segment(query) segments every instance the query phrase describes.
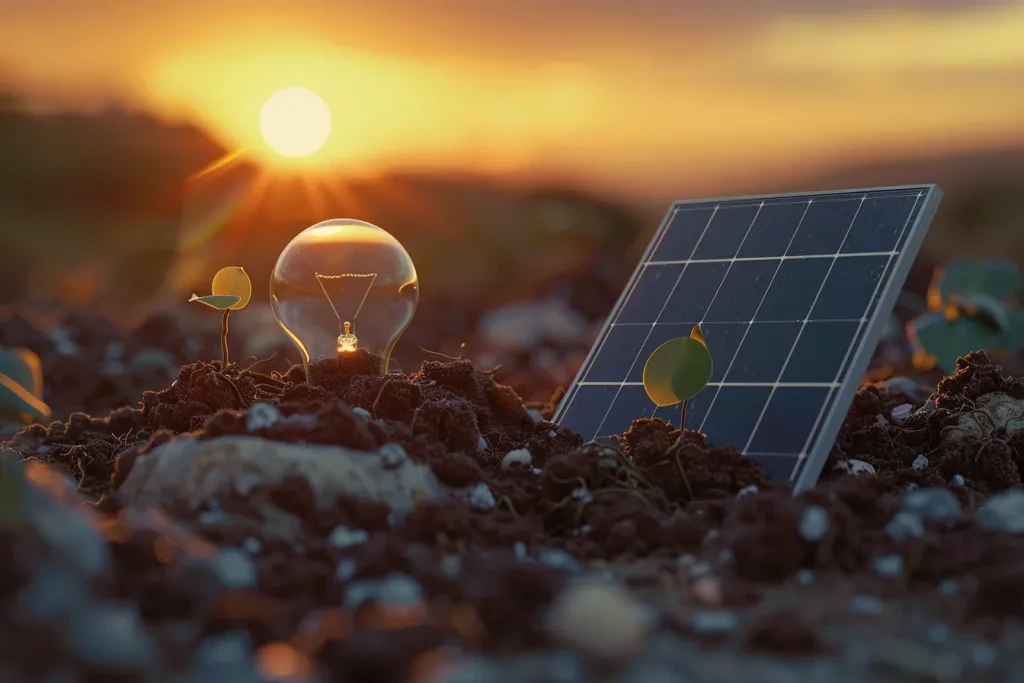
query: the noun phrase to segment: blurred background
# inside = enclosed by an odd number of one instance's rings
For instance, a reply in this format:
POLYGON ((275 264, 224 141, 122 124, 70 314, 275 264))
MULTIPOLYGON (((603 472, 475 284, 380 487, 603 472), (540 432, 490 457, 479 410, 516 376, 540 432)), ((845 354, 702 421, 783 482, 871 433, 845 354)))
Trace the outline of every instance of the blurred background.
MULTIPOLYGON (((281 248, 300 230, 327 217, 351 217, 376 223, 400 239, 416 261, 422 290, 420 309, 395 356, 407 370, 424 356, 420 347, 457 355, 460 342, 478 363, 504 363, 507 380, 536 401, 570 380, 671 200, 727 195, 938 182, 946 196, 908 287, 923 295, 933 265, 952 255, 1000 255, 1024 261, 1024 3, 1016 0, 719 0, 558 0, 554 2, 272 0, 0 0, 0 302, 9 307, 0 342, 40 349, 53 384, 61 363, 91 351, 104 378, 142 356, 176 362, 217 353, 218 314, 184 304, 190 292, 207 293, 212 274, 223 265, 243 265, 255 281, 254 304, 236 316, 231 343, 235 354, 280 352, 280 359, 299 360, 267 310, 268 275, 281 248), (260 131, 260 111, 271 94, 291 86, 309 87, 332 111, 332 135, 318 152, 299 160, 276 154, 260 131)), ((59 380, 91 388, 97 379, 59 380)))

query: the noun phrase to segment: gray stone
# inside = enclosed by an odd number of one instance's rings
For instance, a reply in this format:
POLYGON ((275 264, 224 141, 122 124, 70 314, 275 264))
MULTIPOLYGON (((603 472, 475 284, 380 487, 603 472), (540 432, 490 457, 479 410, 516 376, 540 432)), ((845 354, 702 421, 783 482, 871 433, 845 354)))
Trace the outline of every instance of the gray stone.
POLYGON ((872 475, 876 474, 875 468, 871 464, 861 460, 855 459, 850 459, 837 462, 833 469, 834 471, 838 471, 853 475, 872 475))
POLYGON ((821 541, 827 534, 830 528, 830 521, 828 513, 822 508, 816 505, 810 505, 803 510, 798 527, 798 532, 802 539, 808 542, 813 543, 821 541))
POLYGON ((917 382, 910 378, 903 376, 896 376, 888 379, 882 382, 882 388, 890 393, 900 393, 915 398, 921 395, 921 387, 917 382))
POLYGON ((147 669, 153 664, 158 653, 156 644, 146 628, 136 607, 127 605, 103 605, 98 604, 76 611, 67 624, 68 648, 78 660, 93 666, 122 671, 135 671, 147 669))
POLYGON ((889 578, 897 578, 901 576, 903 572, 904 562, 902 556, 895 554, 884 555, 873 560, 873 567, 875 572, 880 575, 889 578))
POLYGON ((20 621, 42 623, 54 622, 70 616, 87 602, 89 595, 88 586, 79 576, 69 569, 58 565, 46 565, 36 571, 28 585, 19 593, 14 601, 14 614, 20 621))
POLYGON ((469 503, 473 508, 481 510, 490 510, 496 508, 496 501, 490 488, 485 482, 479 482, 469 490, 467 497, 469 503))
POLYGON ((258 583, 258 570, 250 554, 239 548, 222 548, 210 559, 210 563, 217 577, 225 588, 233 589, 257 587, 258 583))
POLYGON ((338 526, 333 529, 329 535, 328 542, 332 547, 342 549, 360 545, 366 542, 368 538, 368 534, 365 530, 359 529, 351 529, 345 526, 338 526))
POLYGON ((737 630, 740 624, 740 617, 734 612, 723 610, 705 610, 694 612, 691 619, 691 626, 695 633, 706 636, 721 635, 731 633, 737 630))
POLYGON ((920 538, 924 536, 925 532, 925 527, 922 518, 916 514, 904 512, 897 512, 887 526, 886 530, 891 539, 901 541, 920 538))
POLYGON ((951 481, 954 485, 961 486, 961 487, 965 486, 965 480, 963 476, 959 474, 955 474, 951 479, 951 481))
POLYGON ((1024 428, 1024 399, 1017 399, 1001 392, 992 392, 977 398, 974 410, 966 410, 958 415, 955 424, 943 429, 943 440, 956 442, 969 438, 984 442, 994 431, 1005 430, 1008 435, 1024 428))
POLYGON ((372 579, 353 582, 347 588, 345 596, 345 606, 353 610, 369 600, 384 606, 395 607, 406 607, 421 604, 424 598, 423 590, 421 586, 416 580, 404 573, 393 573, 379 579, 372 579))
POLYGON ((943 488, 924 488, 909 492, 903 496, 900 505, 900 512, 916 515, 926 521, 953 521, 959 518, 962 513, 961 505, 954 495, 948 490, 943 488))
POLYGON ((393 514, 400 518, 409 513, 416 499, 430 501, 441 500, 450 494, 437 480, 427 465, 410 461, 401 467, 389 470, 381 453, 360 451, 341 447, 285 443, 245 436, 198 440, 180 438, 159 446, 148 454, 139 457, 120 491, 132 503, 143 506, 161 505, 166 510, 195 513, 203 509, 208 503, 230 493, 241 479, 254 478, 267 484, 279 483, 289 476, 305 474, 321 507, 329 507, 341 493, 389 505, 393 514))
POLYGON ((596 659, 616 661, 626 660, 640 652, 646 642, 649 627, 642 617, 639 606, 629 591, 616 583, 592 579, 578 579, 571 582, 561 591, 544 616, 544 628, 555 641, 596 659))
POLYGON ((921 471, 928 467, 929 463, 928 458, 922 455, 918 455, 912 463, 911 468, 917 471, 921 471))
POLYGON ((246 428, 248 432, 253 432, 269 428, 282 421, 284 417, 280 411, 274 406, 268 403, 262 402, 256 402, 249 407, 246 413, 246 428))
POLYGON ((988 530, 1014 534, 1024 534, 1024 490, 1007 490, 991 497, 979 508, 976 514, 976 519, 979 526, 988 530))
POLYGON ((750 495, 759 492, 759 488, 755 485, 752 484, 745 487, 738 491, 735 497, 739 499, 747 495, 750 495))
POLYGON ((252 650, 250 637, 243 631, 234 631, 205 639, 196 649, 193 656, 194 663, 201 668, 246 668, 251 666, 252 650))
POLYGON ((578 573, 582 572, 582 567, 578 561, 570 554, 564 550, 552 548, 545 548, 538 551, 537 556, 537 560, 541 563, 556 569, 570 573, 578 573))
POLYGON ((814 583, 815 579, 815 575, 813 571, 809 569, 799 569, 796 573, 794 577, 798 584, 804 586, 808 586, 814 583))
POLYGON ((372 414, 367 410, 361 407, 356 407, 352 408, 352 412, 357 415, 366 420, 372 420, 372 414))
POLYGON ((953 597, 959 593, 959 585, 955 579, 945 579, 937 586, 937 591, 940 596, 947 597, 953 597))
POLYGON ((884 605, 881 599, 876 596, 863 594, 854 596, 851 602, 851 608, 854 613, 865 615, 877 615, 882 613, 884 609, 884 605))

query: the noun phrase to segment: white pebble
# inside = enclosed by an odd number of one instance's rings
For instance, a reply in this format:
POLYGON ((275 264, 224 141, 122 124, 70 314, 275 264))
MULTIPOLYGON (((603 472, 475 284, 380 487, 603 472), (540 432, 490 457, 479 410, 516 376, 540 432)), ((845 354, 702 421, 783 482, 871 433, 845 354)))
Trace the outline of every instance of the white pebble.
POLYGON ((364 419, 368 420, 372 420, 372 414, 367 410, 361 407, 357 407, 352 408, 352 412, 357 415, 364 419))
POLYGON ((335 578, 340 581, 346 581, 352 578, 355 574, 357 567, 356 560, 353 558, 344 558, 338 562, 335 572, 335 578))
POLYGON ((753 494, 759 491, 758 486, 751 484, 741 489, 735 496, 737 500, 747 495, 753 494))
POLYGON ((212 559, 211 564, 222 585, 228 588, 250 588, 258 585, 258 571, 256 566, 249 554, 243 550, 235 548, 224 548, 217 552, 212 559))
POLYGON ((876 470, 871 464, 861 460, 853 459, 840 461, 833 467, 834 471, 838 471, 853 475, 872 475, 876 474, 876 470))
POLYGON ((345 604, 350 609, 354 609, 368 601, 372 601, 384 606, 398 607, 414 605, 423 602, 423 590, 419 583, 411 577, 402 573, 393 573, 379 579, 373 579, 354 582, 347 587, 345 598, 345 604))
POLYGON ((490 447, 483 435, 479 435, 477 445, 478 450, 485 451, 490 447))
POLYGON ((345 526, 338 526, 333 529, 328 537, 328 543, 333 547, 340 549, 347 548, 363 544, 367 541, 368 535, 366 531, 361 529, 352 529, 345 526))
POLYGON ((408 455, 401 444, 389 442, 381 446, 378 451, 382 457, 386 467, 393 468, 397 467, 408 461, 408 455))
POLYGON ((912 469, 919 471, 923 470, 928 467, 929 463, 928 458, 922 455, 918 455, 915 459, 911 465, 912 469))
POLYGON ((908 403, 896 406, 892 409, 891 414, 892 419, 895 424, 902 424, 913 411, 913 405, 908 403))
POLYGON ((504 456, 501 462, 501 468, 504 470, 509 470, 515 467, 530 467, 532 464, 532 454, 529 450, 524 448, 510 451, 504 456))
POLYGON ((526 545, 521 541, 516 541, 513 547, 513 551, 517 560, 521 562, 526 560, 528 555, 526 545))
POLYGON ((894 540, 899 541, 922 538, 925 533, 924 523, 921 517, 915 514, 904 512, 898 512, 889 523, 886 528, 888 535, 894 540))
POLYGON ((976 514, 976 519, 979 526, 984 529, 1013 534, 1024 534, 1024 491, 1018 490, 1008 490, 991 497, 981 506, 976 514))
POLYGON ((875 558, 873 562, 873 567, 876 573, 887 578, 896 578, 902 575, 904 562, 902 556, 895 554, 891 554, 875 558))
POLYGON ((963 476, 959 474, 957 474, 952 477, 952 483, 959 486, 965 486, 965 480, 963 476))
POLYGON ((492 491, 488 485, 483 482, 479 482, 470 490, 468 500, 471 506, 480 510, 487 510, 494 509, 497 504, 492 491))
POLYGON ((822 508, 816 505, 810 505, 805 508, 799 521, 798 532, 802 539, 810 543, 815 543, 820 541, 825 537, 829 530, 830 526, 830 521, 828 513, 822 508))
POLYGON ((247 431, 253 432, 269 428, 281 421, 284 417, 277 408, 270 404, 263 402, 255 402, 247 409, 246 426, 247 431))

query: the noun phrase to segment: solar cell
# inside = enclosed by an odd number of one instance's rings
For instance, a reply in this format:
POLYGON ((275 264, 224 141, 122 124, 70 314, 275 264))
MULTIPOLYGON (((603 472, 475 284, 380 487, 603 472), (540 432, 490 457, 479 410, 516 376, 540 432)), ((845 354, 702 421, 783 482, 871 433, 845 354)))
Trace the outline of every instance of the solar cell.
POLYGON ((701 325, 715 364, 709 385, 687 404, 686 427, 704 432, 712 444, 734 445, 759 460, 772 477, 789 479, 797 492, 814 486, 900 290, 942 197, 935 185, 922 185, 677 202, 669 210, 555 415, 556 421, 592 439, 626 430, 635 418, 657 416, 677 423, 680 406, 657 408, 643 389, 642 372, 647 358, 663 341, 687 335, 694 324, 701 325))

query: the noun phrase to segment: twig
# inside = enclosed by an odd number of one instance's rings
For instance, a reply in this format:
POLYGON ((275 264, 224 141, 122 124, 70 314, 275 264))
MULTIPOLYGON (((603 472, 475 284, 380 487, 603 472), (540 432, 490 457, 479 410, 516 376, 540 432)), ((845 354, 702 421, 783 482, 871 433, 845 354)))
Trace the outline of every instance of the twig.
POLYGON ((390 375, 382 384, 374 401, 371 408, 371 416, 375 419, 377 419, 377 408, 380 401, 384 393, 384 391, 391 382, 393 378, 390 375))
POLYGON ((687 401, 683 400, 681 404, 680 419, 679 428, 683 433, 685 430, 685 423, 687 408, 687 401))
POLYGON ((451 361, 455 361, 462 360, 466 345, 464 341, 460 346, 460 347, 458 356, 452 356, 439 352, 430 350, 423 347, 422 346, 418 347, 420 351, 428 355, 451 361))

